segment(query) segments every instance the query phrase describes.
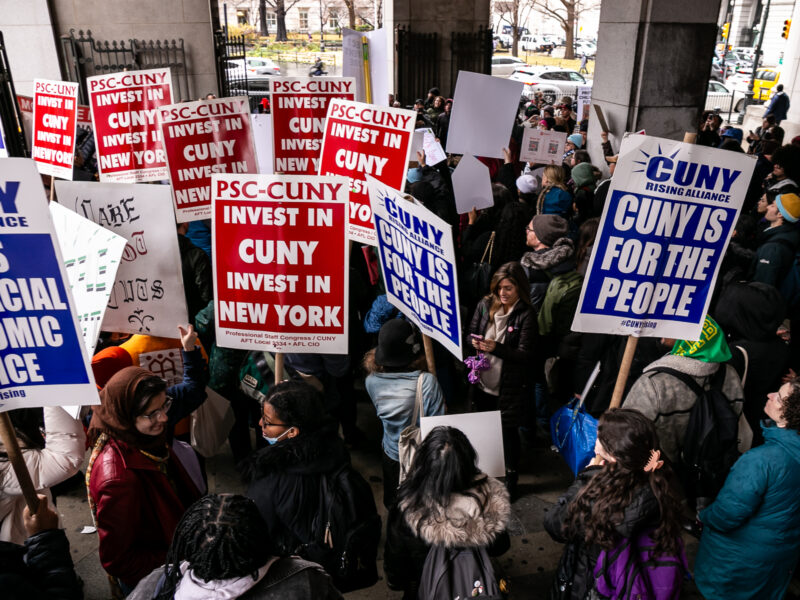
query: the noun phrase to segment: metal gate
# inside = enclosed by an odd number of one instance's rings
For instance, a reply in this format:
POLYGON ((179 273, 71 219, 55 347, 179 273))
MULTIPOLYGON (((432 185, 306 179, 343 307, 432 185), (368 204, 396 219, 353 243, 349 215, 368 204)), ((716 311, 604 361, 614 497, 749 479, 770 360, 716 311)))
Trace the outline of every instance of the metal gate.
POLYGON ((8 155, 12 157, 29 157, 24 135, 24 130, 12 76, 7 55, 3 35, 0 31, 0 122, 2 126, 2 133, 8 155))
POLYGON ((94 38, 92 32, 79 30, 75 36, 75 30, 71 29, 69 34, 61 36, 61 47, 64 70, 67 80, 80 83, 79 102, 88 105, 88 96, 86 88, 86 79, 90 76, 127 71, 170 67, 173 89, 173 101, 177 102, 194 98, 189 82, 186 66, 186 53, 183 39, 161 40, 142 40, 130 39, 126 41, 99 41, 94 38))
MULTIPOLYGON (((439 39, 437 33, 418 33, 400 25, 397 29, 397 61, 396 65, 397 75, 397 84, 396 97, 405 106, 411 108, 416 98, 425 98, 429 89, 440 83, 439 70, 439 39)), ((380 104, 386 103, 387 99, 382 99, 380 104)))
POLYGON ((492 31, 481 26, 476 32, 452 32, 451 37, 451 80, 454 90, 457 77, 459 71, 468 71, 486 74, 491 74, 491 59, 493 50, 492 31))

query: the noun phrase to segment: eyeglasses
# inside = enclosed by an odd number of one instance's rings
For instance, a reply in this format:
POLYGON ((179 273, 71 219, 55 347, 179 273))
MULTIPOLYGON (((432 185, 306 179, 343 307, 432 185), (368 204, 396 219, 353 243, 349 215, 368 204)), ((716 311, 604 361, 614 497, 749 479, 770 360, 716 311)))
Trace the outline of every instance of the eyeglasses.
POLYGON ((527 227, 525 228, 527 232, 534 232, 534 229, 530 227, 527 227))
POLYGON ((139 416, 146 418, 151 421, 156 420, 163 415, 166 415, 171 407, 174 399, 168 396, 161 408, 155 410, 150 413, 141 415, 139 416))
POLYGON ((277 426, 284 427, 290 427, 290 425, 283 423, 272 423, 268 421, 266 417, 262 413, 261 422, 262 426, 266 428, 267 427, 277 426))

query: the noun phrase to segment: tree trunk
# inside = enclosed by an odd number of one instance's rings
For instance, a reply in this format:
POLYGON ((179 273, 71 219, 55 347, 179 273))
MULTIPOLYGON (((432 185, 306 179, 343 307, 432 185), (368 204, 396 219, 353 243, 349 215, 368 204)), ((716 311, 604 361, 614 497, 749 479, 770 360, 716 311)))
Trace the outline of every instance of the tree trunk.
POLYGON ((519 34, 519 16, 520 4, 519 0, 515 0, 512 4, 512 39, 511 56, 518 56, 519 34))
POLYGON ((346 6, 348 11, 349 27, 352 31, 356 29, 356 17, 355 8, 354 4, 355 0, 343 0, 346 6))
POLYGON ((259 0, 259 6, 260 28, 260 36, 266 37, 269 35, 267 19, 267 13, 266 0, 259 0))
POLYGON ((565 4, 567 11, 566 21, 564 24, 566 42, 565 53, 565 59, 571 59, 575 58, 574 49, 574 33, 576 12, 575 9, 576 0, 571 0, 570 2, 566 2, 565 4))
POLYGON ((284 0, 275 0, 277 25, 276 42, 281 42, 288 41, 285 19, 286 13, 284 0))

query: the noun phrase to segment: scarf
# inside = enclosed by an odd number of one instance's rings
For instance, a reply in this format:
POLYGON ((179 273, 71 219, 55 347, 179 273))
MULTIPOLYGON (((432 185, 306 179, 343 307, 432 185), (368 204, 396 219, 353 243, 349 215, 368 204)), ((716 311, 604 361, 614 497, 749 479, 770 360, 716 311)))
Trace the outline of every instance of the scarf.
POLYGON ((110 437, 123 442, 134 448, 162 456, 167 442, 167 430, 157 436, 146 435, 136 429, 136 417, 135 390, 144 379, 156 376, 151 372, 143 368, 131 366, 116 372, 100 392, 101 405, 95 407, 88 431, 89 442, 93 445, 102 432, 110 437))

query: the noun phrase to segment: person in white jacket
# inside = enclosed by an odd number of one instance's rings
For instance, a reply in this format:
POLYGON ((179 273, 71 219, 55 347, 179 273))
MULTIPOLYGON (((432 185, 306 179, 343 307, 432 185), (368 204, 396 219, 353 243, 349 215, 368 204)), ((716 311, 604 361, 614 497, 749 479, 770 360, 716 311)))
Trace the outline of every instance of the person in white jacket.
MULTIPOLYGON (((61 407, 44 407, 44 437, 39 428, 37 409, 19 409, 11 414, 24 459, 37 493, 46 495, 49 505, 53 504, 49 488, 67 479, 77 473, 85 457, 85 435, 81 422, 73 418, 61 407)), ((16 476, 10 463, 4 447, 0 443, 0 540, 22 545, 27 537, 23 521, 24 498, 16 476)))

